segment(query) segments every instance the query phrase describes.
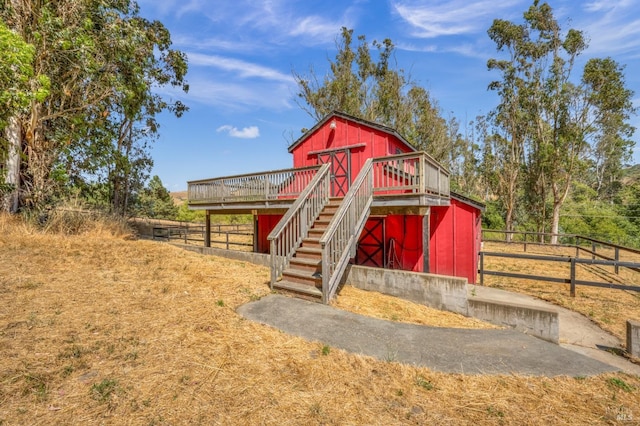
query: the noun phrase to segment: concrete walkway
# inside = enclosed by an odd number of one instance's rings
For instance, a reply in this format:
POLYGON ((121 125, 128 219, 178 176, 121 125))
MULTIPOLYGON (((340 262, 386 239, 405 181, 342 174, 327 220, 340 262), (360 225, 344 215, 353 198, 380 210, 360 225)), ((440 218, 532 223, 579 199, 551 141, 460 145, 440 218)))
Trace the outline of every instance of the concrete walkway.
MULTIPOLYGON (((603 336, 595 336, 590 329, 579 327, 572 317, 560 315, 560 333, 563 344, 559 346, 513 330, 481 330, 436 328, 381 320, 348 312, 329 306, 279 295, 270 295, 260 300, 241 306, 237 311, 244 317, 276 328, 288 333, 352 352, 375 357, 381 360, 402 362, 427 367, 435 371, 471 374, 514 374, 556 376, 560 375, 587 376, 623 369, 609 362, 596 359, 587 353, 571 350, 573 346, 587 348, 576 344, 612 344, 603 336), (567 328, 562 326, 563 318, 573 326, 567 328)), ((481 294, 479 286, 476 290, 476 297, 495 300, 499 297, 508 297, 511 293, 492 292, 488 291, 481 294)), ((524 304, 532 301, 510 299, 515 303, 524 304)))
POLYGON ((558 312, 559 322, 560 346, 567 349, 603 362, 629 374, 640 375, 640 365, 632 363, 622 357, 610 353, 606 349, 622 349, 622 343, 614 336, 603 330, 586 317, 578 313, 524 294, 510 292, 489 287, 468 285, 468 295, 469 299, 476 297, 496 301, 555 310, 558 312))

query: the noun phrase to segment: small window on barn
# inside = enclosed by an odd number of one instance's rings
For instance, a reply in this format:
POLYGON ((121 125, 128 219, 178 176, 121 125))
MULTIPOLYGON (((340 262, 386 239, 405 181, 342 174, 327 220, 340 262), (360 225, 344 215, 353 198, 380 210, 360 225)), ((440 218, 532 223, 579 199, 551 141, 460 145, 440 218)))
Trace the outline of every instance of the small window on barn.
POLYGON ((402 148, 396 146, 395 149, 395 154, 401 154, 404 152, 400 149, 402 148))

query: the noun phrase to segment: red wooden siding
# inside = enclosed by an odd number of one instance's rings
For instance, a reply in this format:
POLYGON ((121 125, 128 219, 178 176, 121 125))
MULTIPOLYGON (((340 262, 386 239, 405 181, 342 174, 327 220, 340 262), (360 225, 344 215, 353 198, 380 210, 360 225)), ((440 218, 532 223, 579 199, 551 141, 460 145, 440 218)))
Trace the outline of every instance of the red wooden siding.
POLYGON ((269 242, 267 238, 269 234, 274 228, 283 216, 284 215, 257 215, 256 231, 257 245, 257 253, 270 253, 270 247, 269 242))
POLYGON ((430 272, 436 274, 447 275, 467 278, 469 283, 476 283, 478 263, 478 254, 480 242, 480 227, 479 223, 480 209, 456 199, 452 198, 450 207, 432 207, 430 221, 430 248, 430 272))
POLYGON ((353 181, 367 159, 372 158, 411 152, 410 148, 395 136, 377 128, 368 126, 362 123, 338 116, 334 116, 310 134, 300 143, 294 146, 292 150, 294 167, 301 167, 319 164, 318 155, 328 151, 343 150, 349 150, 351 169, 351 180, 353 181))
POLYGON ((398 269, 418 272, 422 272, 424 268, 424 255, 422 233, 422 216, 412 215, 389 215, 384 218, 370 218, 365 225, 365 229, 380 229, 373 235, 366 236, 364 230, 359 242, 358 255, 355 260, 356 264, 368 266, 383 266, 390 269, 398 269), (383 238, 384 250, 379 247, 373 247, 383 238), (381 231, 379 223, 380 219, 384 220, 384 235, 381 231))

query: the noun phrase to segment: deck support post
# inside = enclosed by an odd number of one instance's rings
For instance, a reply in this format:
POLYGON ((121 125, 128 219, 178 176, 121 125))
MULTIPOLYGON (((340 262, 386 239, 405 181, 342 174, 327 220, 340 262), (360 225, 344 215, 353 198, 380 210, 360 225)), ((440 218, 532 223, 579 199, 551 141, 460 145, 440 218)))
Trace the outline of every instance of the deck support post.
POLYGON ((206 211, 205 220, 205 230, 204 243, 205 247, 211 247, 211 224, 210 211, 208 210, 206 211))
POLYGON ((422 245, 423 243, 423 272, 428 273, 430 272, 430 207, 422 218, 423 238, 422 245))

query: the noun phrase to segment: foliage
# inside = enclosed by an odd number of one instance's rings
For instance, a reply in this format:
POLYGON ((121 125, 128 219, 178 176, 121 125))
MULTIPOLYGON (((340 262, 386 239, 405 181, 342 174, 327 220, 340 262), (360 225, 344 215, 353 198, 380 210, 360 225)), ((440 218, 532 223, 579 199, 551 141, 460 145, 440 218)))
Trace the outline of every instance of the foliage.
MULTIPOLYGON (((169 85, 188 90, 184 80, 187 68, 184 53, 172 50, 169 32, 160 22, 151 22, 139 16, 137 2, 130 0, 105 0, 42 2, 31 0, 4 0, 0 16, 11 29, 34 48, 33 68, 51 83, 46 97, 37 97, 24 112, 14 115, 20 122, 20 131, 10 143, 19 148, 22 156, 20 199, 22 207, 44 210, 49 203, 66 195, 71 187, 79 187, 84 195, 109 205, 113 211, 123 214, 127 211, 132 194, 141 189, 151 165, 148 146, 157 134, 158 128, 155 118, 158 113, 167 110, 179 116, 186 110, 180 102, 171 104, 151 91, 153 87, 169 85)), ((33 87, 38 77, 32 77, 28 83, 33 87)))
POLYGON ((204 210, 195 210, 189 209, 188 202, 186 200, 178 207, 175 219, 179 221, 190 222, 204 222, 206 214, 204 210))
POLYGON ((424 150, 454 172, 453 181, 468 194, 474 191, 476 173, 473 164, 475 160, 472 142, 458 133, 459 124, 455 118, 446 119, 442 117, 439 105, 426 89, 419 86, 402 70, 393 66, 395 47, 391 40, 373 41, 372 45, 376 50, 377 55, 372 53, 364 35, 357 36, 358 46, 353 46, 353 31, 343 27, 337 45, 337 53, 334 61, 329 61, 330 73, 321 79, 312 68, 307 77, 294 72, 294 77, 299 86, 298 99, 301 108, 317 120, 336 110, 393 128, 418 150, 424 150))
POLYGON ((137 216, 141 217, 172 220, 176 218, 178 210, 168 190, 163 185, 158 175, 152 177, 147 187, 142 190, 139 194, 135 208, 135 212, 137 216))
POLYGON ((561 210, 574 183, 589 172, 597 178, 592 183, 600 197, 611 198, 622 169, 622 161, 628 157, 632 143, 629 139, 634 130, 627 122, 634 110, 631 101, 633 93, 625 87, 623 68, 610 58, 589 60, 586 64, 579 84, 572 80, 575 60, 587 47, 583 33, 572 28, 563 33, 549 4, 536 1, 524 14, 524 23, 518 24, 496 18, 488 32, 499 52, 507 52, 507 59, 492 59, 488 61, 488 69, 500 71, 502 79, 492 82, 489 88, 496 91, 500 98, 500 104, 489 116, 491 129, 485 133, 484 168, 490 188, 503 202, 506 215, 506 226, 511 229, 515 205, 520 202, 527 206, 528 218, 536 224, 536 231, 558 233, 561 210))

